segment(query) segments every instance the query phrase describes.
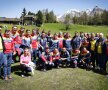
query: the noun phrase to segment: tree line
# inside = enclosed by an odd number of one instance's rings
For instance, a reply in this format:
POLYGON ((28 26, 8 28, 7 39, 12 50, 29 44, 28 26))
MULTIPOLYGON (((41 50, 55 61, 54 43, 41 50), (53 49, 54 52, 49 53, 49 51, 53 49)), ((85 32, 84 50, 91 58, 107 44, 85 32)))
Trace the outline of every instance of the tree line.
MULTIPOLYGON (((66 29, 70 28, 69 27, 69 24, 73 23, 73 24, 88 25, 108 25, 108 11, 106 10, 104 10, 102 14, 94 13, 94 15, 92 16, 86 14, 88 13, 84 12, 79 16, 74 16, 73 18, 69 15, 71 14, 66 15, 63 23, 66 25, 66 29)), ((34 15, 35 18, 34 21, 37 26, 40 26, 44 23, 56 23, 57 21, 55 13, 52 11, 47 10, 49 9, 39 10, 38 12, 34 13, 30 11, 27 13, 26 9, 24 8, 21 15, 21 19, 24 18, 25 15, 34 15)))
POLYGON ((56 20, 56 16, 53 11, 54 10, 50 11, 48 9, 40 10, 39 11, 35 13, 30 11, 27 13, 27 10, 24 8, 23 10, 20 18, 22 19, 23 18, 24 20, 24 16, 27 15, 34 15, 34 21, 37 26, 40 26, 44 23, 56 23, 57 21, 56 20))
POLYGON ((92 16, 86 14, 88 13, 85 12, 79 17, 74 16, 72 19, 73 23, 75 24, 88 25, 108 25, 108 11, 106 10, 104 10, 102 14, 94 13, 94 15, 92 16))

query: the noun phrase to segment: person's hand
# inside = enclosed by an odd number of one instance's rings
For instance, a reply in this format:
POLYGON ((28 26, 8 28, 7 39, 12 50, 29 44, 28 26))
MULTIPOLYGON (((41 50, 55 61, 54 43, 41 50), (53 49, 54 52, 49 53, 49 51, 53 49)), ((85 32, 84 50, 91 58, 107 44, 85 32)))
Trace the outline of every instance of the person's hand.
POLYGON ((55 58, 52 59, 55 60, 55 58))
POLYGON ((13 55, 16 55, 17 52, 15 51, 14 50, 13 55))
POLYGON ((50 66, 52 63, 53 62, 49 62, 50 66))
POLYGON ((47 60, 45 63, 48 64, 47 60))

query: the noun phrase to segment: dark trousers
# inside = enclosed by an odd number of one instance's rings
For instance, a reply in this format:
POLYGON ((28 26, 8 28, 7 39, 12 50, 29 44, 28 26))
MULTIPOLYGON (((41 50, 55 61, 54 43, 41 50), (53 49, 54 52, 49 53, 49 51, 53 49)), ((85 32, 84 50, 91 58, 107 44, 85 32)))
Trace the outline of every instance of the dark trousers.
POLYGON ((23 75, 25 71, 27 75, 28 72, 31 72, 31 68, 26 66, 27 65, 23 65, 22 63, 21 68, 22 73, 23 75))
POLYGON ((97 59, 98 65, 100 69, 103 69, 103 63, 104 59, 103 61, 103 55, 101 54, 97 54, 97 59))
POLYGON ((54 65, 47 63, 49 64, 44 63, 46 62, 41 59, 39 59, 38 62, 40 68, 43 69, 52 69, 52 66, 54 65))
POLYGON ((54 65, 54 67, 58 67, 60 65, 61 61, 62 60, 57 59, 53 61, 54 65))
POLYGON ((108 59, 108 55, 103 55, 103 70, 106 71, 106 67, 108 59))
POLYGON ((93 51, 91 51, 91 61, 94 68, 95 68, 96 56, 95 52, 93 51))

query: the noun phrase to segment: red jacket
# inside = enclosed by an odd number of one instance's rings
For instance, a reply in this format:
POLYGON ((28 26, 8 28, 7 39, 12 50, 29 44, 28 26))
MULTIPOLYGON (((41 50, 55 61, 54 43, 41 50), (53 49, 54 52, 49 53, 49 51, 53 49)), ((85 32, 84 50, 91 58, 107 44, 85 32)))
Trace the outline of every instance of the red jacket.
POLYGON ((3 37, 5 50, 4 49, 4 53, 13 53, 11 52, 15 51, 14 44, 14 42, 12 38, 9 38, 3 37))

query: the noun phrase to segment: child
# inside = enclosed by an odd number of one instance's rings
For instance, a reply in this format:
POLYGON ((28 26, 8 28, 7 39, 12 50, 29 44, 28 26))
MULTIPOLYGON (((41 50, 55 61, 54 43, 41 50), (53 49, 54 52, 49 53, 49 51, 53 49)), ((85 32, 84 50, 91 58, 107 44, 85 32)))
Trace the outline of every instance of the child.
POLYGON ((29 73, 27 72, 32 72, 32 76, 34 74, 34 70, 35 66, 33 62, 31 62, 31 56, 30 51, 27 47, 26 49, 25 47, 24 54, 22 54, 20 58, 20 62, 22 73, 22 77, 24 77, 24 72, 29 73))

